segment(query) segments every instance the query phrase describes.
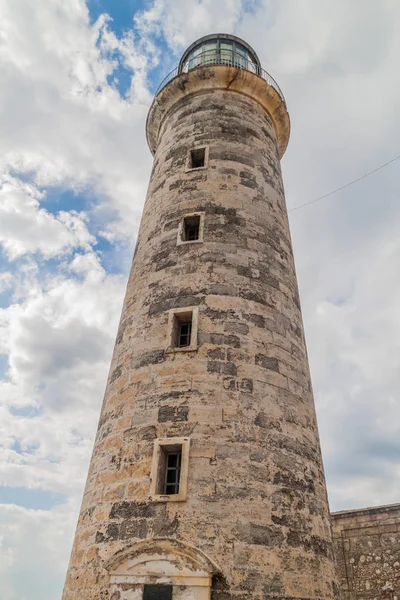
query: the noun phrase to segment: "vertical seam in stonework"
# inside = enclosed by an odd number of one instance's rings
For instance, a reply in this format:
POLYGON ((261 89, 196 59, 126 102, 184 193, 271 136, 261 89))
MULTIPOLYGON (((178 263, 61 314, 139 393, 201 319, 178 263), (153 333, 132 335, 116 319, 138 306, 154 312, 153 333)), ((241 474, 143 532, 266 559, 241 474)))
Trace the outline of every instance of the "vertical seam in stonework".
POLYGON ((347 583, 348 591, 349 595, 352 591, 352 586, 350 580, 348 562, 348 553, 346 552, 345 541, 344 532, 342 529, 341 534, 342 549, 345 567, 345 571, 347 583))

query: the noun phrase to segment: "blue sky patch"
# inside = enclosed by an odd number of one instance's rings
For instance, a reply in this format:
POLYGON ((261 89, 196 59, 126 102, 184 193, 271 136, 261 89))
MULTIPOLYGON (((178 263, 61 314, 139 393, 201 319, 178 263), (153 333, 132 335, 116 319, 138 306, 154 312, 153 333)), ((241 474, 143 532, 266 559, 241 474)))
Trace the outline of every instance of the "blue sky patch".
POLYGON ((41 407, 30 405, 29 406, 15 407, 9 407, 9 411, 12 415, 27 418, 32 418, 38 416, 44 411, 41 407))
POLYGON ((146 9, 149 3, 142 0, 88 0, 87 4, 91 21, 93 24, 101 14, 107 13, 112 19, 112 30, 118 35, 120 35, 129 28, 132 28, 134 15, 139 11, 146 9))
MULTIPOLYGON (((3 308, 7 308, 12 302, 13 295, 13 291, 12 287, 7 289, 0 292, 0 309, 3 308)), ((2 266, 1 260, 0 261, 0 270, 2 266)), ((2 264, 5 265, 5 262, 2 264)))
POLYGON ((16 439, 11 447, 12 450, 21 455, 26 454, 32 454, 39 448, 38 444, 35 444, 30 446, 24 445, 26 446, 22 447, 20 441, 16 439))
POLYGON ((14 504, 28 509, 43 510, 51 510, 54 506, 62 504, 67 501, 67 496, 63 494, 39 489, 31 489, 19 487, 12 487, 0 486, 0 504, 14 504))
POLYGON ((92 195, 85 190, 85 191, 77 193, 73 190, 69 189, 66 190, 58 187, 50 187, 45 189, 46 193, 45 199, 40 203, 49 213, 56 214, 61 211, 70 211, 74 210, 77 212, 87 211, 93 201, 92 195))
POLYGON ((110 75, 107 77, 108 84, 115 87, 123 98, 127 97, 131 86, 132 74, 132 70, 121 65, 110 75))

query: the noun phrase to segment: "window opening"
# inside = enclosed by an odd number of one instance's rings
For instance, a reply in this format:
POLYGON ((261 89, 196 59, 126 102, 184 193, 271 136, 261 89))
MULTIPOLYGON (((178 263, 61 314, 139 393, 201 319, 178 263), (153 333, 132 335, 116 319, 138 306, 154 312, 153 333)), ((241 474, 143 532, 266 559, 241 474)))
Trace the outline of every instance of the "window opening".
POLYGON ((205 166, 205 148, 199 148, 201 149, 191 150, 190 157, 191 155, 190 167, 191 169, 195 169, 200 168, 205 166))
POLYGON ((190 346, 191 339, 192 321, 178 321, 178 347, 185 347, 190 346))
POLYGON ((195 215, 184 218, 183 229, 182 234, 183 232, 183 241, 194 241, 199 239, 200 221, 200 215, 195 215))
POLYGON ((164 493, 168 495, 175 494, 179 493, 180 476, 181 468, 181 459, 182 455, 181 451, 176 451, 174 452, 167 452, 166 461, 165 486, 164 493))
POLYGON ((151 471, 151 476, 150 497, 157 502, 180 501, 185 501, 187 496, 188 478, 189 456, 190 438, 163 438, 155 440, 154 447, 151 471))
POLYGON ((160 495, 178 495, 180 491, 182 458, 182 444, 171 444, 169 445, 161 445, 158 461, 156 493, 160 495))
POLYGON ((198 324, 198 316, 199 310, 197 306, 195 307, 188 307, 177 309, 172 309, 169 314, 168 321, 168 329, 166 338, 167 346, 167 352, 192 351, 197 350, 198 324))
POLYGON ((143 600, 172 600, 172 585, 150 584, 145 584, 143 591, 143 600))

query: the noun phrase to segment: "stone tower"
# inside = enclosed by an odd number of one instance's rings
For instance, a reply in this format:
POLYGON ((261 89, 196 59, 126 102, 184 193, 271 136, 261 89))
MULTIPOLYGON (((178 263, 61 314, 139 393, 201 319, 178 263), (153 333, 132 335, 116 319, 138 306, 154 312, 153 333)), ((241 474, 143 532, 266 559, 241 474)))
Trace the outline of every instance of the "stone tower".
POLYGON ((147 136, 154 163, 128 285, 63 597, 67 600, 238 600, 276 598, 333 599, 337 594, 327 499, 280 165, 289 138, 289 119, 284 98, 276 82, 262 69, 256 54, 248 44, 232 35, 206 35, 186 50, 177 69, 160 85, 148 115, 147 136))

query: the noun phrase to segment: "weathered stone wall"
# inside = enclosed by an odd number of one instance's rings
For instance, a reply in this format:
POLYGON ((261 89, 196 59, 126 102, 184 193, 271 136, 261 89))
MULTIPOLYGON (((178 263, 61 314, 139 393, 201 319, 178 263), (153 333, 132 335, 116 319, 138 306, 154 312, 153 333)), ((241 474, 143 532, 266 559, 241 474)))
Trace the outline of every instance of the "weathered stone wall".
POLYGON ((372 508, 338 512, 331 515, 334 536, 335 552, 337 561, 342 600, 398 600, 400 596, 400 504, 372 508))
MULTIPOLYGON (((145 538, 171 537, 201 549, 220 569, 212 588, 212 599, 319 598, 329 599, 337 596, 327 500, 275 131, 271 118, 258 102, 236 92, 210 89, 178 100, 162 120, 151 179, 123 310, 64 593, 63 600, 97 600, 109 598, 108 573, 103 565, 116 553, 145 538), (187 500, 183 502, 152 502, 149 498, 152 455, 156 437, 191 437, 187 500), (193 352, 167 353, 169 309, 198 306, 198 349, 193 352), (177 246, 177 232, 181 217, 190 212, 204 212, 204 242, 177 246), (185 172, 188 149, 209 145, 209 164, 204 170, 185 172)), ((129 584, 123 591, 114 598, 129 597, 129 584)))

